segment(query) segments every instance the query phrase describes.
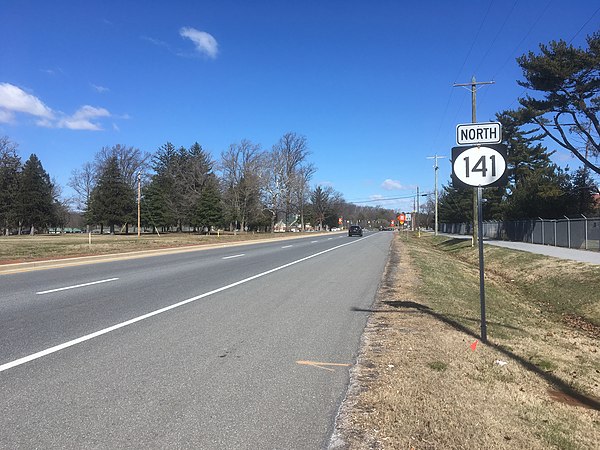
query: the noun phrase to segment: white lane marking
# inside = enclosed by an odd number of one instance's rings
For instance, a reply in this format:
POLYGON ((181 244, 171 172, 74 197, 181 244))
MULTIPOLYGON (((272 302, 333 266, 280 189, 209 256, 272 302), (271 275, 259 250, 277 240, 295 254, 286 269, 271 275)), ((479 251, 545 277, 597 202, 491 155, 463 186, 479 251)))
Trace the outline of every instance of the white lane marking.
POLYGON ((315 241, 311 241, 311 243, 316 243, 320 241, 317 240, 313 240, 315 241))
POLYGON ((119 280, 119 278, 111 278, 109 279, 101 280, 87 283, 70 286, 55 289, 37 292, 36 293, 37 295, 41 295, 55 292, 73 289, 83 287, 99 284, 114 281, 119 280))
POLYGON ((287 246, 283 246, 280 248, 284 249, 289 248, 294 246, 292 245, 285 245, 287 246))
POLYGON ((366 238, 360 238, 316 253, 244 279, 171 305, 114 325, 66 342, 29 355, 7 363, 0 365, 0 372, 13 368, 59 351, 95 338, 119 329, 185 305, 215 294, 246 283, 292 266, 338 249, 350 245, 352 245, 366 238))
POLYGON ((328 240, 332 240, 334 238, 329 237, 331 238, 326 239, 328 240))
POLYGON ((221 258, 224 260, 235 258, 237 258, 245 256, 245 254, 237 254, 239 255, 234 255, 221 258))

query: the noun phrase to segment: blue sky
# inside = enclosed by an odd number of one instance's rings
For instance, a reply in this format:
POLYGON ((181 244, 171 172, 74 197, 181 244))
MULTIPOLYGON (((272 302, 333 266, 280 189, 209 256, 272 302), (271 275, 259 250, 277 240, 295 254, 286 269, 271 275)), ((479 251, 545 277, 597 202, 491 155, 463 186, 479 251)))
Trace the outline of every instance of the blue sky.
MULTIPOLYGON (((418 185, 422 192, 433 191, 433 162, 425 158, 436 153, 449 156, 455 140, 455 124, 471 122, 470 94, 466 89, 451 87, 456 82, 495 80, 495 84, 478 91, 478 121, 492 121, 496 112, 517 106, 516 98, 524 92, 515 82, 522 77, 514 58, 551 40, 563 39, 585 47, 585 37, 600 28, 599 3, 595 1, 530 0, 438 1, 176 1, 53 1, 4 0, 0 5, 0 133, 17 142, 23 160, 35 152, 50 175, 65 187, 72 170, 91 160, 100 147, 122 144, 152 152, 167 141, 186 147, 197 141, 216 158, 230 144, 246 138, 269 149, 286 131, 306 135, 317 172, 312 182, 333 185, 348 201, 410 196, 418 185)), ((562 164, 578 167, 578 163, 560 148, 555 159, 562 164)), ((450 178, 450 162, 440 159, 440 185, 450 178)), ((406 211, 413 200, 378 202, 406 211)))

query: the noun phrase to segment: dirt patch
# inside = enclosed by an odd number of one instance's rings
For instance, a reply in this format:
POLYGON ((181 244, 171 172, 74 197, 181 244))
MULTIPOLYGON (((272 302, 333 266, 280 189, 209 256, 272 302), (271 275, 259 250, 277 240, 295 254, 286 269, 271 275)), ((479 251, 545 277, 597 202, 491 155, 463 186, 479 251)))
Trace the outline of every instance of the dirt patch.
POLYGON ((491 336, 504 336, 487 345, 480 343, 472 351, 473 343, 479 339, 477 317, 467 305, 470 300, 446 286, 462 272, 468 280, 477 283, 477 275, 461 261, 455 273, 443 256, 430 254, 419 246, 409 250, 407 245, 395 238, 382 283, 364 334, 357 364, 351 371, 351 384, 337 420, 330 448, 357 449, 455 449, 475 448, 500 449, 594 448, 600 440, 600 411, 597 394, 600 375, 596 340, 546 318, 535 305, 521 305, 522 299, 505 293, 513 288, 500 278, 491 290, 491 336), (498 289, 503 306, 511 310, 508 316, 494 316, 494 289, 498 289), (430 259, 430 266, 418 264, 415 258, 430 259), (434 290, 430 277, 439 279, 434 290), (424 267, 429 267, 429 278, 423 273, 424 267))
POLYGON ((589 333, 597 339, 600 338, 600 326, 594 324, 582 317, 572 314, 563 314, 563 320, 571 327, 583 330, 589 333))

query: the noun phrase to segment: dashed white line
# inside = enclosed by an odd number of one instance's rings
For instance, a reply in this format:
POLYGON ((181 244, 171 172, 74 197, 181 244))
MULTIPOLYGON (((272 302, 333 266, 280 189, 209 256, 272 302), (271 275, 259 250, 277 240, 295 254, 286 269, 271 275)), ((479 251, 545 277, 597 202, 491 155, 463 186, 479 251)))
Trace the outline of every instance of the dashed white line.
POLYGON ((0 372, 4 371, 51 354, 122 328, 190 303, 265 276, 319 256, 346 246, 354 244, 366 238, 360 238, 313 254, 308 256, 257 274, 230 284, 182 301, 137 317, 131 319, 80 337, 29 355, 7 363, 0 365, 0 372))
POLYGON ((236 254, 238 255, 233 255, 221 258, 224 260, 230 259, 237 258, 245 256, 245 254, 236 254))
POLYGON ((313 240, 315 241, 311 241, 311 243, 316 243, 320 241, 317 240, 313 240))
POLYGON ((280 248, 284 249, 289 248, 294 246, 292 245, 285 245, 287 246, 283 246, 280 248))
POLYGON ((111 278, 109 279, 101 280, 92 282, 75 285, 49 290, 37 292, 35 293, 38 295, 46 294, 61 291, 73 289, 83 287, 99 284, 118 280, 120 278, 111 278))

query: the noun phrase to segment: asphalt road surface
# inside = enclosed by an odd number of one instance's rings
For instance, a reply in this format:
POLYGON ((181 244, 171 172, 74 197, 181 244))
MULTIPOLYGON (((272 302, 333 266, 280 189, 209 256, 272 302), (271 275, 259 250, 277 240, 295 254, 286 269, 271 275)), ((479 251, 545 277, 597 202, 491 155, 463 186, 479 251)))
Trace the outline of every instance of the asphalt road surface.
POLYGON ((361 238, 335 235, 234 247, 0 276, 0 448, 193 448, 312 449, 326 447, 340 403, 346 390, 350 365, 354 364, 367 313, 354 311, 371 306, 388 254, 392 233, 378 231, 361 238))

